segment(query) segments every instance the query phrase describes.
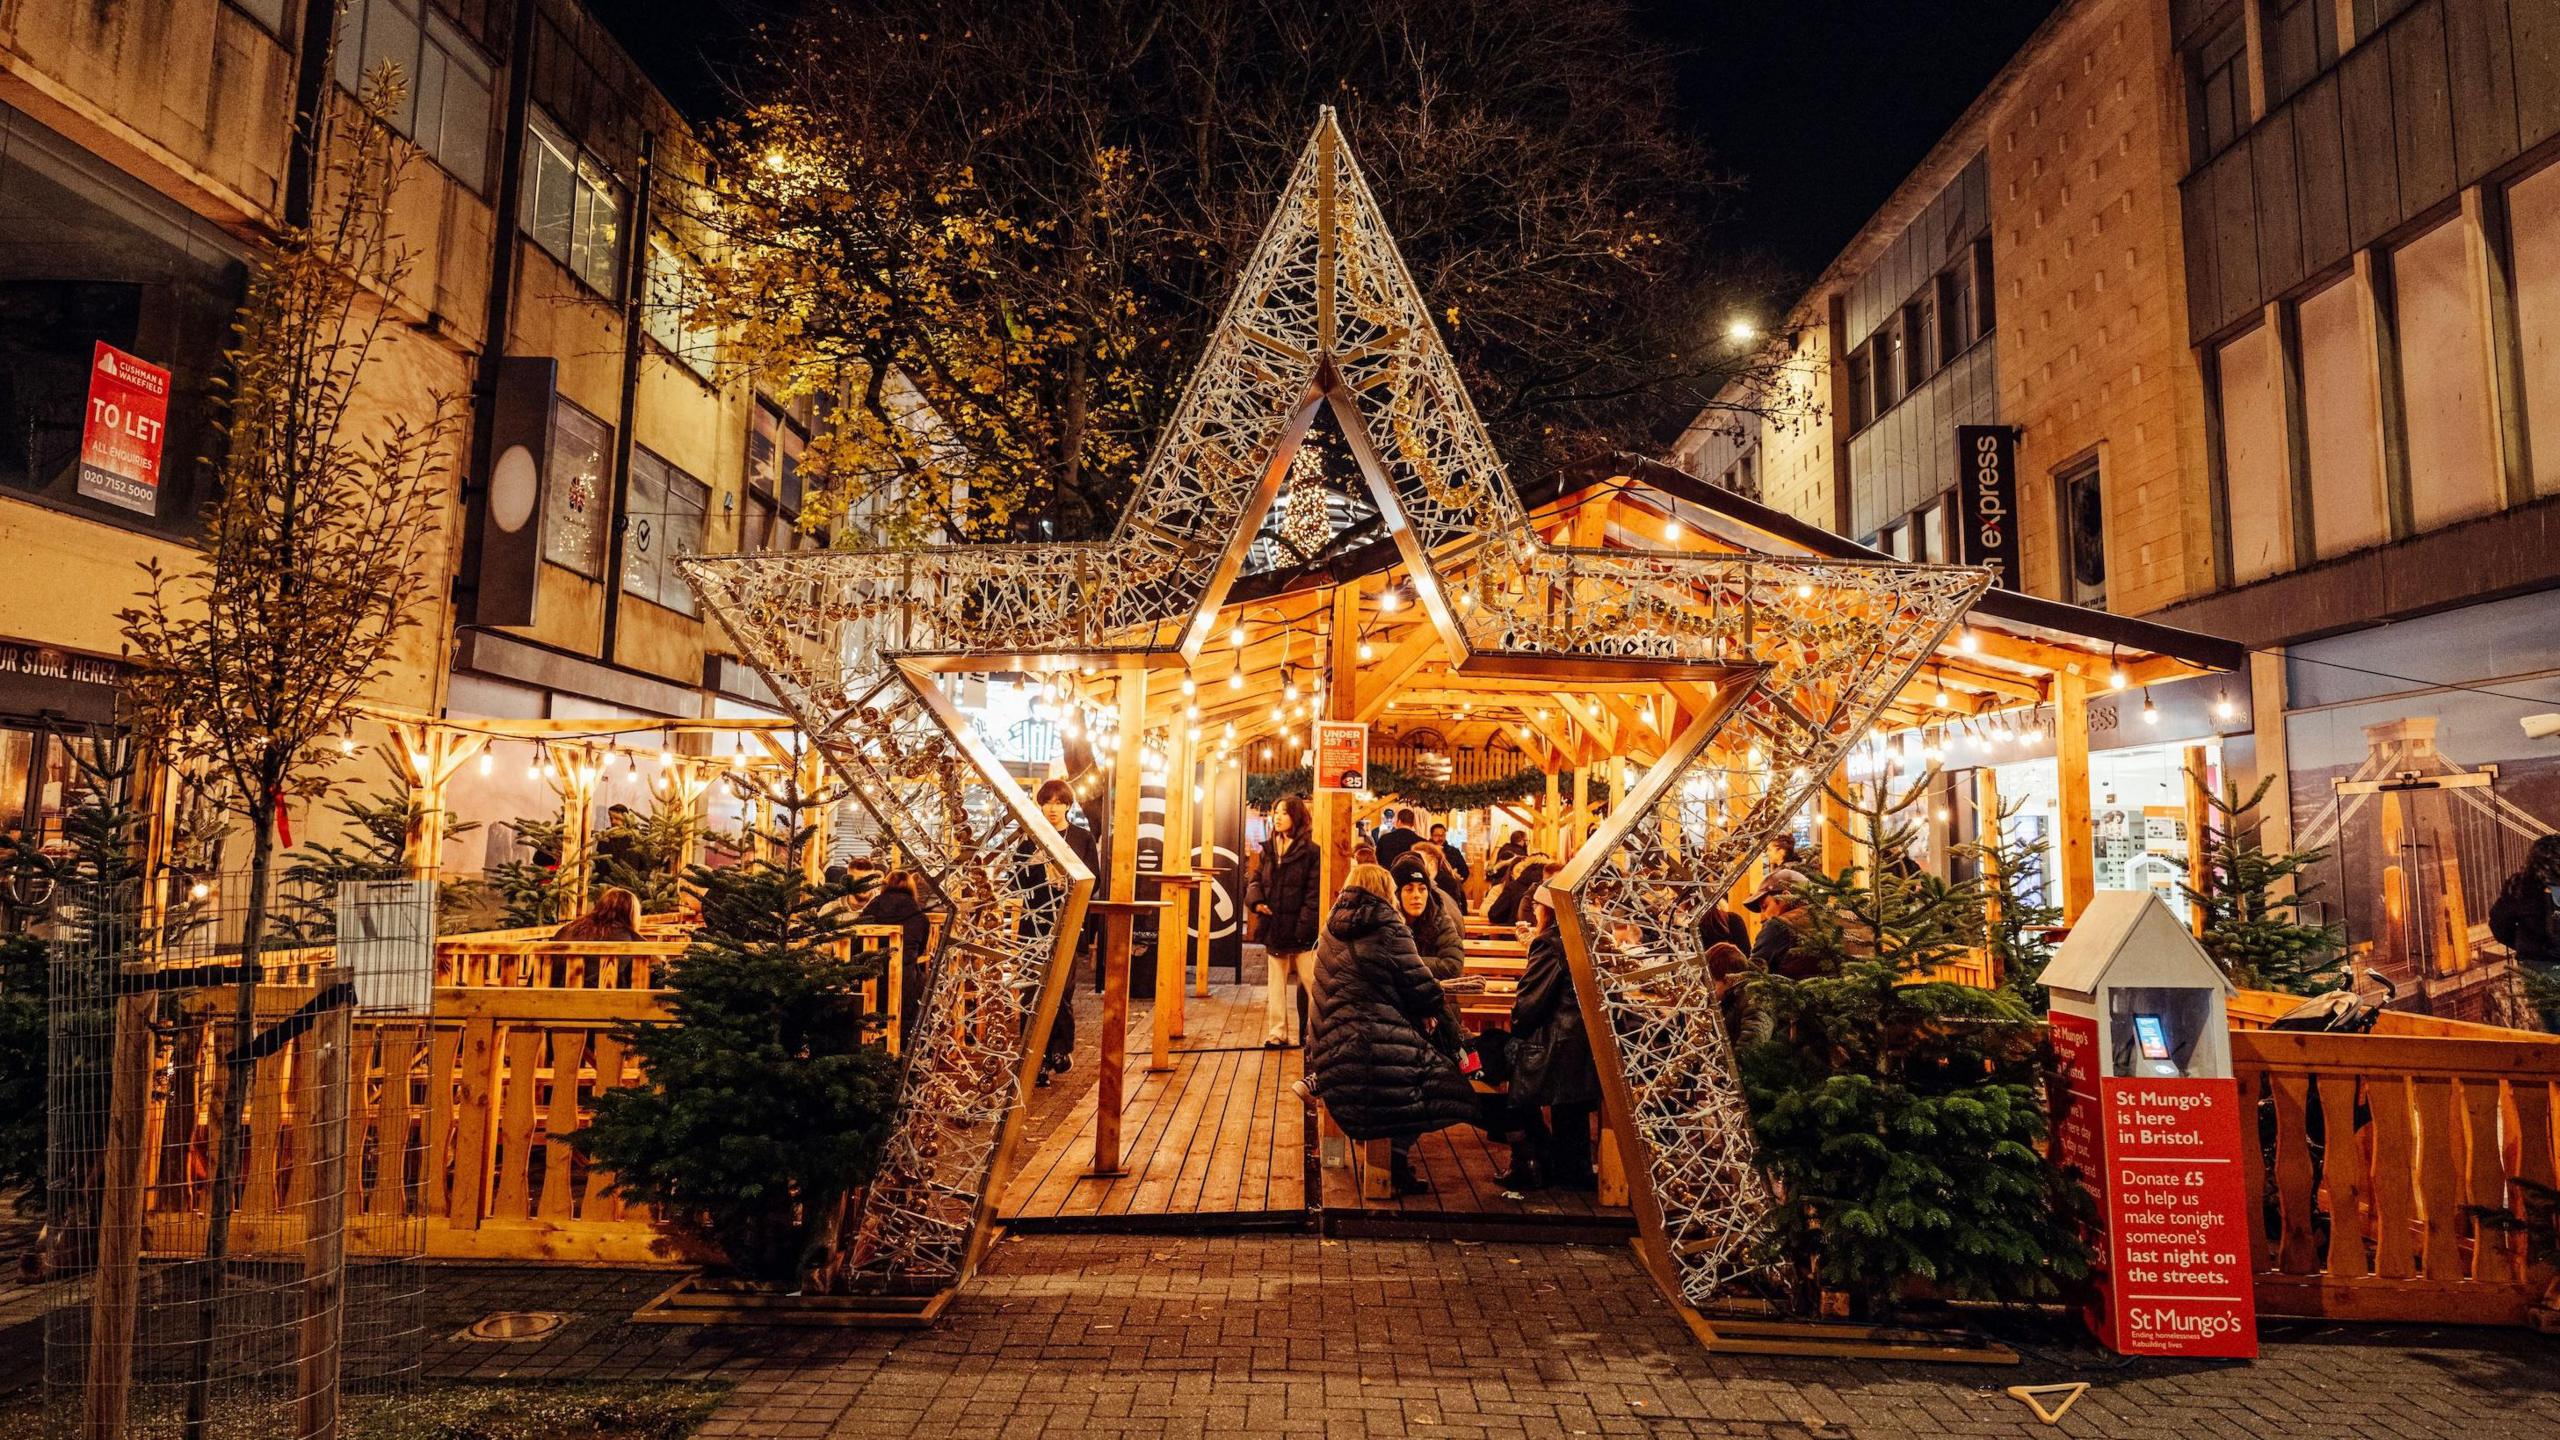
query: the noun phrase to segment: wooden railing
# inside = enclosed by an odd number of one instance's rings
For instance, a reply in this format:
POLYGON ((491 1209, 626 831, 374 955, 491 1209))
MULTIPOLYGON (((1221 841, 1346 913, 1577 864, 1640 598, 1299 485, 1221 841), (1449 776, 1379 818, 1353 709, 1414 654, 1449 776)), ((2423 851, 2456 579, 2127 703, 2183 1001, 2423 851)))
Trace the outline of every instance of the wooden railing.
POLYGON ((2231 1040, 2245 1118, 2255 1112, 2259 1144, 2242 1146, 2251 1191, 2265 1202, 2248 1218, 2263 1312, 2352 1319, 2521 1325, 2552 1289, 2549 1248, 2560 1236, 2498 1219, 2524 1215, 2524 1181, 2551 1187, 2560 1168, 2560 1133, 2554 1132, 2555 1083, 2560 1083, 2560 1039, 2505 1030, 2492 1037, 2385 1033, 2354 1035, 2235 1030, 2231 1040))
MULTIPOLYGON (((673 1229, 615 1195, 610 1174, 579 1157, 566 1138, 590 1119, 598 1096, 640 1079, 637 1059, 614 1033, 621 1025, 665 1019, 658 972, 682 947, 676 941, 596 946, 519 936, 465 935, 439 943, 432 1020, 357 1020, 350 1062, 348 1163, 357 1176, 348 1209, 349 1234, 360 1250, 370 1232, 389 1248, 392 1232, 421 1223, 426 1254, 439 1258, 632 1264, 696 1262, 673 1229)), ((211 1165, 211 1102, 219 1015, 227 1015, 227 994, 202 990, 178 1007, 176 1023, 158 1026, 154 1092, 146 1128, 151 1248, 179 1255, 198 1245, 211 1165)), ((258 1066, 245 1117, 249 1134, 238 1224, 246 1234, 290 1245, 310 1196, 313 1148, 298 1129, 314 1106, 315 1040, 307 1033, 258 1066)), ((280 959, 260 998, 266 1024, 309 999, 306 971, 322 952, 280 959)), ((898 974, 896 926, 860 926, 854 943, 883 954, 887 976, 898 974)), ((866 1009, 894 1016, 894 991, 875 981, 866 1009)))

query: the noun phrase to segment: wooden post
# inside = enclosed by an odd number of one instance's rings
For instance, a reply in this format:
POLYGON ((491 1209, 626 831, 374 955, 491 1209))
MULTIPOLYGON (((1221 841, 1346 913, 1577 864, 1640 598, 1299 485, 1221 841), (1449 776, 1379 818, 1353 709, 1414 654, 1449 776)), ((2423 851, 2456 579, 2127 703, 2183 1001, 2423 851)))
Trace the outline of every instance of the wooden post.
MULTIPOLYGON (((1199 817, 1198 857, 1196 869, 1209 878, 1197 887, 1198 918, 1194 933, 1196 962, 1195 993, 1203 997, 1210 995, 1211 934, 1214 918, 1218 881, 1210 873, 1215 865, 1215 828, 1205 814, 1199 817)), ((1217 781, 1218 766, 1214 760, 1204 760, 1199 767, 1204 795, 1213 791, 1217 781)))
POLYGON ((1561 803, 1559 781, 1554 765, 1550 763, 1544 770, 1544 797, 1538 830, 1532 848, 1537 851, 1553 855, 1561 848, 1561 803))
POLYGON ((1134 664, 1119 671, 1117 682, 1118 729, 1113 778, 1109 878, 1111 907, 1105 909, 1104 986, 1099 1044, 1094 1176, 1112 1176, 1120 1173, 1120 1131, 1123 1116, 1129 998, 1129 968, 1134 912, 1120 907, 1135 899, 1140 790, 1145 716, 1146 670, 1134 664))
MULTIPOLYGON (((319 1015, 311 1037, 317 1057, 316 1105, 303 1122, 311 1172, 303 1241, 304 1270, 297 1377, 297 1426, 301 1437, 333 1437, 339 1433, 339 1399, 345 1314, 344 1265, 352 1030, 352 1006, 344 1001, 319 1015)), ((315 990, 324 993, 345 974, 332 965, 315 972, 315 990)), ((555 1084, 575 1084, 574 1077, 555 1076, 555 1084)))
MULTIPOLYGON (((1357 656, 1360 620, 1360 590, 1356 583, 1337 586, 1332 595, 1327 644, 1327 677, 1324 712, 1327 719, 1350 721, 1358 718, 1361 706, 1361 679, 1357 656)), ((1320 857, 1321 894, 1328 899, 1340 889, 1350 866, 1354 829, 1355 795, 1318 790, 1314 796, 1314 824, 1324 843, 1320 857)))
POLYGON ((2095 896, 2093 817, 2090 787, 2086 677, 2067 668, 2054 674, 2053 686, 2056 709, 2055 738, 2058 803, 2056 844, 2064 924, 2073 923, 2095 896))
POLYGON ((151 994, 138 992, 118 998, 112 1045, 110 1109, 102 1167, 97 1266, 93 1284, 89 1338, 82 1404, 83 1440, 122 1440, 132 1376, 145 1203, 145 1133, 148 1116, 153 1050, 151 994))
MULTIPOLYGON (((591 748, 582 746, 555 748, 555 764, 562 780, 557 789, 562 797, 564 826, 561 863, 570 875, 567 908, 582 914, 589 905, 592 876, 592 811, 596 778, 601 767, 591 748)), ((760 830, 769 824, 769 818, 760 823, 760 830)))
MULTIPOLYGON (((1170 903, 1159 915, 1155 986, 1151 1010, 1151 1070, 1170 1070, 1171 1041, 1184 1033, 1184 962, 1188 948, 1189 891, 1179 882, 1160 882, 1159 897, 1170 903)), ((1189 852, 1192 820, 1199 788, 1193 774, 1194 747, 1190 739, 1191 726, 1178 710, 1169 723, 1163 829, 1160 846, 1160 871, 1167 873, 1182 871, 1189 852)))
POLYGON ((1846 766, 1835 768, 1821 792, 1818 842, 1821 868, 1827 876, 1837 877, 1856 863, 1856 842, 1851 830, 1852 816, 1843 798, 1848 792, 1849 783, 1846 766))
MULTIPOLYGON (((2004 838, 2001 820, 2001 805, 1996 774, 1989 764, 1975 768, 1975 838, 1980 874, 1986 896, 1983 915, 1988 943, 1988 931, 2001 922, 2000 902, 1989 894, 2001 879, 2001 867, 1997 852, 2004 838)), ((1990 957, 1996 967, 1997 957, 1990 957)))
POLYGON ((1588 760, 1574 768, 1572 789, 1572 806, 1570 817, 1558 838, 1559 849, 1553 853, 1560 862, 1580 849, 1589 832, 1590 774, 1593 762, 1588 760))
POLYGON ((431 878, 440 871, 445 832, 445 786, 462 765, 482 752, 490 741, 486 734, 453 730, 430 722, 384 721, 389 737, 383 751, 409 787, 413 806, 404 837, 403 865, 416 877, 431 878))
MULTIPOLYGON (((2210 818, 2207 750, 2202 746, 2188 746, 2183 749, 2183 768, 2185 779, 2184 818, 2187 834, 2187 886, 2194 891, 2204 893, 2209 876, 2206 839, 2210 818)), ((2203 906, 2192 906, 2190 925, 2195 934, 2202 935, 2206 918, 2203 906)))

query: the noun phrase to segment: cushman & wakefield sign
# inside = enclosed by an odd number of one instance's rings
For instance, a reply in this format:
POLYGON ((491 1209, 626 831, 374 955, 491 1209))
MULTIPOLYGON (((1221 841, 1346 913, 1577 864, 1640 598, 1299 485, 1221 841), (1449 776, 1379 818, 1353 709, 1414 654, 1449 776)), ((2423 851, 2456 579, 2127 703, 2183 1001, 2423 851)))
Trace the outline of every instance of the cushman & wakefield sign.
POLYGON ((2020 546, 2016 475, 2016 428, 2009 426, 1958 426, 1956 432, 1961 480, 1960 557, 1962 563, 1990 568, 1996 586, 2019 590, 2020 546))

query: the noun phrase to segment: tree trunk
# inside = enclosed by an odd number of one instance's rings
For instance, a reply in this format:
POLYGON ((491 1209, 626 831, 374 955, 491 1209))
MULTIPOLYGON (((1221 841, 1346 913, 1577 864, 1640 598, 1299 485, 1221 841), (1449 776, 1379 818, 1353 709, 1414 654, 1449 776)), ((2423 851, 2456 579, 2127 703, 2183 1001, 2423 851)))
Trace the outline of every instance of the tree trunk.
POLYGON ((255 809, 249 890, 241 933, 239 970, 228 1046, 215 1099, 213 1126, 215 1141, 204 1251, 205 1278, 199 1300, 184 1418, 184 1440, 204 1440, 220 1302, 224 1287, 236 1182, 246 1138, 239 1111, 252 1083, 255 1062, 249 1051, 254 1034, 256 993, 263 971, 260 957, 274 849, 275 805, 271 795, 255 809))

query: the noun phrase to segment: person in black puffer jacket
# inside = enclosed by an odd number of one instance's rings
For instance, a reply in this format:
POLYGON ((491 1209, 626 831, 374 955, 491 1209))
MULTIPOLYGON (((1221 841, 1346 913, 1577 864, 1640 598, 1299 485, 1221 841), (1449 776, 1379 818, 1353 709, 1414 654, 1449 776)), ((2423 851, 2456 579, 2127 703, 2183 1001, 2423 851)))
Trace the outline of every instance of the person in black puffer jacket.
MULTIPOLYGON (((1413 937, 1418 957, 1435 981, 1452 981, 1466 969, 1462 912, 1434 882, 1424 857, 1427 843, 1408 851, 1389 871, 1396 883, 1397 906, 1413 937)), ((1464 1036, 1462 1013, 1454 997, 1444 997, 1442 1017, 1431 1033, 1436 1046, 1456 1059, 1464 1036)))
POLYGON ((912 1034, 927 981, 932 917, 918 895, 912 877, 905 871, 890 872, 856 917, 859 924, 899 926, 901 933, 901 984, 900 1011, 897 1021, 901 1038, 912 1034))
POLYGON ((1271 837, 1246 902, 1256 921, 1255 937, 1265 950, 1267 962, 1265 1048, 1282 1048, 1296 1040, 1299 1026, 1291 1017, 1290 996, 1294 988, 1312 987, 1312 954, 1317 947, 1322 916, 1320 856, 1306 800, 1295 795, 1282 798, 1271 813, 1271 837))
POLYGON ((1430 1186, 1412 1167, 1409 1148, 1416 1138, 1432 1131, 1478 1120, 1482 1111, 1471 1085, 1425 1031, 1445 1008, 1441 989, 1422 962, 1393 897, 1393 882, 1385 870, 1370 864, 1353 868, 1327 922, 1316 960, 1309 1085, 1343 1131, 1354 1140, 1390 1140, 1394 1182, 1399 1194, 1428 1193, 1430 1186))
MULTIPOLYGON (((1510 1105, 1515 1114, 1540 1105, 1549 1110, 1539 1167, 1547 1184, 1568 1189, 1594 1189, 1590 1126, 1600 1100, 1599 1078, 1564 946, 1552 909, 1542 896, 1531 902, 1537 924, 1512 1009, 1510 1105)), ((1540 1134, 1536 1126, 1523 1124, 1534 1140, 1540 1134)), ((1515 1159, 1514 1175, 1526 1178, 1515 1159)))

